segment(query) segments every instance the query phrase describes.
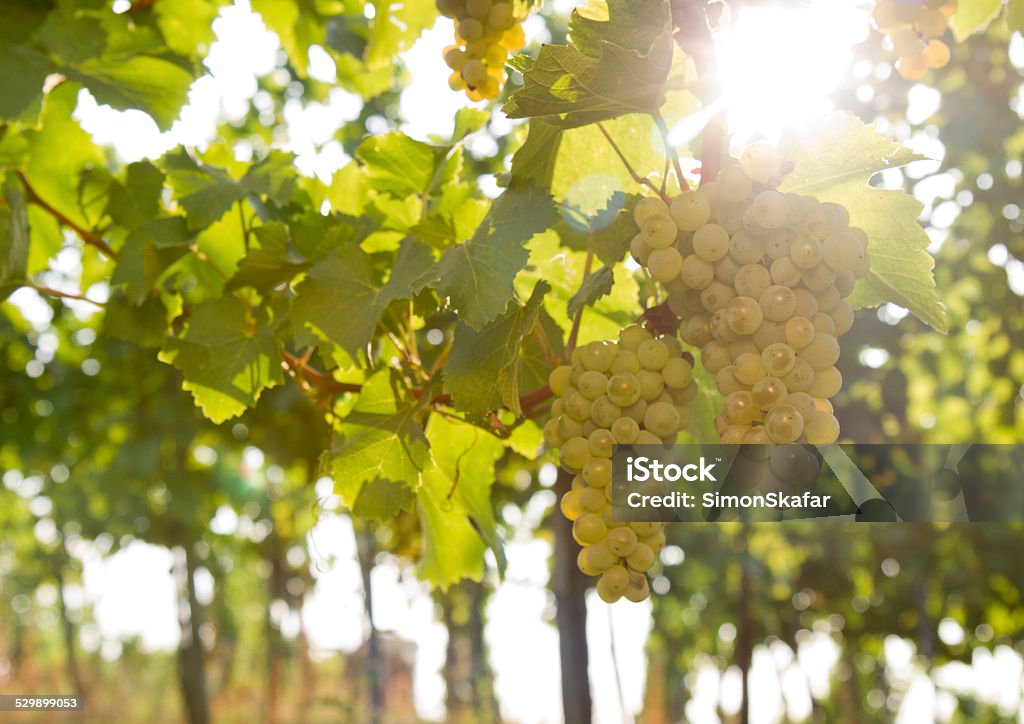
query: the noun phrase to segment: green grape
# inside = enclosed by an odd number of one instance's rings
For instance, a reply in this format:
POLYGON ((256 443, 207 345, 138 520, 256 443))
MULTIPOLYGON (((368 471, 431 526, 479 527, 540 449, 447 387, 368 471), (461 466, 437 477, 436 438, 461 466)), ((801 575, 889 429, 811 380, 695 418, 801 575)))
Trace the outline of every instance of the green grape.
POLYGON ((800 283, 802 279, 802 275, 800 270, 787 255, 781 258, 775 259, 772 263, 770 271, 770 278, 775 284, 787 287, 793 287, 800 283))
POLYGON ((814 325, 816 332, 831 336, 835 336, 835 323, 831 316, 822 312, 818 312, 812 318, 812 324, 814 325))
POLYGON ((715 275, 714 266, 709 262, 699 258, 696 254, 684 258, 680 273, 680 278, 689 288, 693 289, 702 290, 711 284, 714 280, 715 275))
POLYGON ((662 340, 658 339, 649 339, 640 344, 636 353, 642 369, 656 372, 662 369, 667 363, 670 357, 670 353, 668 348, 662 340))
POLYGON ((762 350, 773 344, 780 343, 785 343, 785 327, 784 323, 765 320, 761 325, 754 333, 751 338, 758 349, 762 350))
POLYGON ((703 347, 712 341, 712 334, 710 326, 710 320, 705 314, 693 317, 680 325, 680 335, 687 343, 699 348, 703 347))
POLYGON ((817 299, 812 293, 805 289, 801 288, 795 288, 794 293, 796 300, 796 304, 794 310, 794 316, 801 316, 810 319, 818 312, 818 304, 817 299))
POLYGON ((607 570, 618 563, 619 559, 609 550, 605 541, 601 540, 584 548, 587 554, 587 558, 588 564, 600 571, 607 570))
POLYGON ((671 246, 667 248, 656 249, 650 253, 645 264, 654 279, 661 282, 667 282, 678 277, 682 267, 683 259, 679 252, 671 246))
POLYGON ((761 359, 765 370, 769 376, 782 378, 794 368, 797 359, 794 351, 789 345, 782 343, 775 343, 768 346, 763 350, 761 359))
POLYGON ((734 364, 733 374, 738 381, 744 385, 750 386, 766 375, 766 371, 762 361, 762 356, 754 353, 745 353, 738 356, 734 364))
POLYGON ((491 8, 488 14, 487 25, 491 28, 502 31, 506 31, 512 28, 516 23, 516 21, 511 4, 506 2, 496 2, 491 8))
POLYGON ((641 399, 637 400, 633 405, 623 408, 623 417, 628 417, 634 419, 637 423, 641 423, 648 404, 646 400, 641 395, 641 399))
POLYGON ((471 17, 482 19, 487 17, 491 8, 491 0, 466 0, 466 9, 471 17))
POLYGON ((716 280, 721 282, 730 286, 734 286, 736 277, 740 267, 733 259, 732 257, 727 255, 718 261, 714 263, 716 280))
POLYGON ((834 211, 828 204, 820 204, 807 212, 805 219, 804 226, 813 238, 821 240, 826 238, 832 234, 842 230, 834 211))
POLYGON ((795 309, 796 299, 793 290, 788 287, 780 285, 773 285, 762 293, 758 300, 764 319, 775 322, 784 322, 792 316, 795 309))
POLYGON ((587 399, 592 401, 605 394, 605 391, 608 384, 608 377, 604 374, 595 370, 588 370, 581 375, 577 388, 582 395, 587 399))
MULTIPOLYGON (((482 23, 477 19, 470 17, 466 17, 458 22, 457 31, 458 35, 466 41, 471 42, 476 40, 482 37, 484 30, 482 23)), ((484 77, 486 77, 486 67, 480 62, 480 67, 484 68, 484 77)), ((463 77, 466 77, 464 68, 463 77)))
POLYGON ((638 378, 632 374, 614 375, 608 382, 606 388, 606 393, 611 401, 620 407, 627 407, 631 405, 640 398, 640 383, 638 378))
POLYGON ((837 307, 842 300, 836 287, 831 287, 815 295, 816 300, 820 311, 826 313, 830 312, 837 307))
POLYGON ((667 387, 674 390, 680 390, 685 388, 692 383, 693 379, 692 367, 687 361, 680 357, 674 357, 669 360, 661 371, 663 379, 667 387))
POLYGON ((678 413, 673 405, 663 402, 654 402, 648 406, 644 416, 644 427, 652 433, 661 438, 674 434, 678 431, 680 421, 678 413))
POLYGON ((772 259, 777 259, 789 257, 791 244, 797 240, 796 234, 790 229, 785 228, 781 228, 772 231, 765 236, 765 254, 772 259))
POLYGON ((720 393, 727 395, 745 389, 745 386, 734 376, 735 368, 732 364, 721 369, 716 375, 716 384, 720 393))
POLYGON ((764 318, 761 306, 756 299, 747 296, 739 296, 729 301, 726 311, 726 317, 729 327, 739 335, 750 335, 759 328, 764 318))
POLYGON ((719 172, 716 178, 716 192, 720 200, 727 203, 736 203, 744 200, 751 194, 753 186, 751 180, 738 165, 724 166, 719 172))
POLYGON ((582 423, 575 420, 566 414, 559 417, 557 421, 557 430, 559 437, 563 440, 568 440, 577 437, 583 437, 584 426, 582 423))
POLYGON ((743 354, 751 353, 760 358, 761 349, 754 342, 752 337, 744 337, 736 341, 729 343, 728 348, 729 354, 734 363, 743 354))
POLYGON ((769 459, 769 464, 772 472, 782 480, 793 485, 807 485, 817 477, 820 467, 817 460, 803 445, 793 444, 782 444, 774 446, 769 459))
POLYGON ((654 197, 646 197, 637 202, 633 210, 634 220, 638 227, 642 228, 648 219, 655 216, 670 216, 669 207, 660 198, 654 197))
POLYGON ((610 484, 612 479, 612 464, 609 459, 601 458, 591 458, 585 465, 582 470, 582 475, 587 484, 595 488, 603 488, 610 484))
POLYGON ((696 230, 692 241, 695 254, 701 259, 708 262, 714 262, 720 260, 728 254, 730 249, 730 238, 728 232, 723 227, 713 223, 708 223, 696 230))
MULTIPOLYGON (((819 332, 814 335, 813 341, 798 352, 798 357, 808 362, 814 370, 821 370, 831 367, 836 364, 840 356, 840 348, 837 339, 830 334, 819 332)), ((824 315, 829 322, 833 324, 831 318, 824 315)))
POLYGON ((741 155, 740 164, 743 171, 751 180, 765 185, 773 178, 780 175, 781 169, 781 163, 777 152, 772 145, 764 142, 758 142, 748 146, 741 155))
POLYGON ((821 370, 815 370, 815 375, 814 382, 808 391, 813 397, 828 398, 833 397, 841 390, 843 381, 842 376, 838 369, 834 367, 829 367, 821 370))
POLYGON ((804 360, 796 358, 792 369, 781 378, 790 392, 806 392, 811 388, 815 376, 813 368, 804 360))
POLYGON ((582 506, 580 490, 570 490, 561 497, 560 506, 561 511, 566 518, 571 521, 576 521, 585 511, 582 506))
POLYGON ((851 271, 844 270, 836 272, 835 289, 841 301, 851 295, 855 288, 856 282, 856 275, 851 271))
POLYGON ((559 419, 554 417, 544 425, 543 432, 545 445, 549 448, 558 448, 562 443, 562 437, 558 434, 559 419))
POLYGON ((598 429, 589 435, 588 440, 588 446, 590 454, 594 457, 604 458, 608 458, 612 457, 613 447, 616 441, 612 433, 607 429, 598 429))
POLYGON ((643 234, 637 234, 631 241, 629 248, 631 257, 639 264, 643 266, 647 265, 650 256, 654 250, 648 245, 643 234))
POLYGON ((712 313, 716 312, 726 307, 729 302, 735 297, 735 293, 734 289, 716 280, 711 283, 701 294, 702 305, 707 312, 712 313))
POLYGON ((834 285, 835 279, 835 272, 823 264, 803 271, 801 275, 803 284, 812 292, 822 292, 834 285))
POLYGON ((767 434, 773 442, 783 444, 795 442, 803 432, 803 419, 792 405, 780 404, 772 408, 765 417, 765 426, 767 434))
POLYGON ((705 345, 701 352, 701 362, 704 368, 713 374, 717 374, 722 369, 730 365, 732 361, 728 346, 720 342, 712 341, 705 345))
POLYGON ((615 565, 604 572, 599 579, 596 588, 599 597, 608 604, 614 603, 620 599, 627 591, 630 579, 628 573, 625 568, 619 565, 615 565))
POLYGON ((656 557, 653 550, 649 546, 638 542, 627 557, 627 563, 629 568, 635 571, 642 573, 646 572, 651 569, 656 561, 656 557))
POLYGON ((771 230, 776 229, 784 225, 789 214, 789 206, 784 196, 779 192, 772 190, 766 190, 759 193, 754 199, 750 208, 751 215, 756 224, 764 229, 771 230))
POLYGON ((684 192, 673 200, 670 207, 670 216, 680 230, 695 231, 708 222, 711 214, 711 205, 706 195, 694 190, 684 192))
POLYGON ((560 397, 564 395, 569 388, 571 384, 572 367, 568 365, 563 365, 556 368, 550 373, 548 383, 554 395, 560 397))
POLYGON ((730 255, 739 265, 759 264, 765 255, 765 244, 763 239, 746 231, 739 231, 732 236, 730 247, 730 255))
POLYGON ((641 227, 641 233, 648 246, 655 250, 670 247, 675 243, 678 230, 671 218, 667 215, 657 215, 647 219, 641 227))
POLYGON ((604 540, 607 534, 607 526, 599 515, 588 513, 584 513, 575 520, 573 527, 573 535, 579 544, 592 544, 604 540))
POLYGON ((615 404, 606 396, 601 396, 594 401, 591 407, 591 419, 594 424, 602 428, 608 428, 617 419, 621 416, 621 407, 615 404))
POLYGON ((807 392, 795 392, 791 391, 786 398, 786 403, 795 408, 804 420, 809 420, 813 415, 816 410, 814 399, 807 392))
POLYGON ((854 312, 848 303, 841 302, 830 314, 835 325, 835 334, 837 337, 846 334, 852 328, 854 321, 854 312))
POLYGON ((852 270, 862 263, 865 253, 864 249, 857 237, 847 231, 829 235, 821 244, 822 260, 836 271, 852 270))
POLYGON ((655 400, 660 396, 664 389, 664 381, 661 375, 657 372, 645 369, 636 375, 640 381, 641 395, 642 400, 648 402, 655 400))
POLYGON ((582 424, 590 418, 591 402, 574 388, 568 391, 563 399, 566 416, 571 418, 582 424))
POLYGON ((611 427, 611 432, 618 444, 627 445, 635 442, 640 432, 639 424, 636 420, 629 417, 622 417, 614 422, 611 427))
POLYGON ((832 414, 821 411, 816 411, 806 424, 804 430, 808 443, 816 445, 828 445, 834 443, 839 438, 840 428, 838 421, 832 414))
POLYGON ((641 430, 637 437, 636 444, 639 445, 662 445, 663 443, 662 439, 653 433, 647 430, 641 430))
POLYGON ((575 437, 566 441, 561 448, 561 454, 562 466, 569 470, 575 471, 582 470, 590 459, 589 447, 586 439, 582 437, 575 437))
POLYGON ((727 445, 738 445, 743 443, 751 430, 750 426, 744 425, 730 425, 722 430, 719 437, 722 444, 727 445))
POLYGON ((609 371, 617 350, 615 345, 604 342, 593 342, 579 349, 580 353, 580 360, 583 366, 588 370, 592 370, 600 372, 605 372, 609 371))
POLYGON ((623 349, 620 349, 614 360, 610 371, 613 375, 634 374, 640 371, 641 367, 637 358, 635 352, 623 349))
POLYGON ((773 377, 763 377, 752 384, 751 397, 754 403, 761 409, 767 409, 787 399, 788 392, 784 383, 780 379, 773 377))
POLYGON ((621 330, 619 334, 619 345, 621 349, 635 353, 643 342, 653 339, 653 335, 647 330, 639 325, 629 325, 621 330))
POLYGON ((628 527, 620 527, 610 530, 607 536, 606 542, 609 549, 613 554, 621 558, 626 558, 634 552, 638 544, 638 537, 634 531, 628 527))
POLYGON ((788 320, 785 324, 786 343, 795 350, 801 350, 806 347, 814 340, 816 333, 815 327, 809 319, 799 316, 795 316, 788 320))
POLYGON ((583 487, 579 492, 579 499, 581 508, 584 512, 595 513, 599 513, 605 508, 607 500, 603 489, 593 487, 588 485, 583 487))
POLYGON ((795 266, 802 270, 812 269, 822 263, 822 251, 820 242, 813 238, 805 236, 797 239, 790 246, 790 258, 795 266))
POLYGON ((745 390, 732 393, 725 397, 723 405, 723 412, 726 418, 731 424, 748 425, 756 420, 759 415, 759 410, 752 397, 750 392, 745 390))
MULTIPOLYGON (((741 267, 737 272, 734 280, 734 284, 737 294, 744 297, 751 297, 756 300, 772 283, 772 277, 768 269, 759 264, 748 264, 741 267)), ((796 279, 799 281, 799 274, 796 279)))

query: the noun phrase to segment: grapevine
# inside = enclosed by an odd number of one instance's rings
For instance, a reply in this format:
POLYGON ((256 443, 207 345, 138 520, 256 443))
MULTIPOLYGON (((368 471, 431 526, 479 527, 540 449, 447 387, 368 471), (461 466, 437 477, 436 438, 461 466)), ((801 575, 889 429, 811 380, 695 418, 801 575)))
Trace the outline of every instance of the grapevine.
POLYGON ((910 2, 895 0, 879 0, 873 14, 878 29, 890 38, 895 52, 900 57, 896 67, 902 77, 909 80, 920 80, 931 69, 941 68, 948 64, 951 55, 949 46, 940 39, 946 31, 949 17, 957 10, 959 0, 925 0, 921 2, 910 2))
POLYGON ((573 536, 582 547, 577 564, 586 575, 598 576, 597 593, 609 604, 623 597, 638 603, 649 596, 650 591, 646 576, 665 543, 664 523, 648 522, 623 523, 612 520, 612 454, 614 445, 670 445, 690 420, 689 404, 697 394, 691 363, 675 337, 656 337, 639 325, 623 328, 617 342, 594 342, 574 350, 570 365, 559 366, 551 372, 549 384, 556 397, 551 418, 543 430, 548 446, 560 449, 562 468, 575 474, 571 490, 562 497, 561 510, 573 524, 573 536))
POLYGON ((839 392, 843 378, 835 366, 840 356, 839 337, 851 329, 854 312, 844 300, 870 268, 865 232, 849 226, 849 214, 842 206, 776 190, 784 168, 774 147, 760 142, 747 148, 739 164, 725 165, 712 183, 682 193, 667 204, 656 196, 640 200, 633 210, 639 232, 631 242, 632 257, 669 291, 668 305, 681 320, 680 333, 684 341, 700 349, 703 366, 716 376, 717 388, 726 398, 715 422, 722 443, 832 444, 840 435, 830 398, 839 392))
POLYGON ((455 91, 464 90, 471 101, 478 101, 497 98, 504 80, 504 65, 509 53, 522 49, 525 39, 520 17, 516 17, 514 3, 505 0, 437 0, 437 8, 442 15, 455 21, 455 43, 446 47, 443 52, 444 61, 452 71, 448 86, 455 91))

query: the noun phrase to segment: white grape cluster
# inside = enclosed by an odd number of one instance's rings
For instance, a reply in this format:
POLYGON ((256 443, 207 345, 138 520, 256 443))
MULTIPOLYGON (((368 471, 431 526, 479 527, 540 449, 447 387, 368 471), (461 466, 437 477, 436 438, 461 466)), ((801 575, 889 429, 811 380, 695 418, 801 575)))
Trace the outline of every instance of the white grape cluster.
POLYGON ((902 77, 909 80, 920 80, 931 69, 941 68, 948 64, 951 54, 949 46, 940 39, 946 31, 949 17, 956 12, 959 0, 923 0, 919 2, 902 0, 879 0, 875 7, 873 16, 879 31, 890 37, 894 50, 899 57, 897 69, 902 77))
POLYGON ((559 366, 550 373, 549 385, 557 399, 553 404, 552 417, 543 430, 548 447, 560 449, 561 467, 575 475, 571 490, 562 497, 561 510, 573 524, 573 536, 582 547, 577 564, 585 575, 598 576, 597 593, 610 604, 624 597, 637 603, 650 595, 646 573, 652 568, 665 542, 664 523, 650 522, 623 523, 612 520, 612 456, 614 444, 672 444, 691 418, 688 405, 697 394, 691 363, 674 337, 656 337, 639 325, 622 329, 617 342, 594 342, 574 350, 570 365, 559 366))
POLYGON ((464 90, 469 98, 474 101, 497 98, 505 77, 504 66, 509 53, 521 49, 525 42, 525 36, 512 2, 508 0, 437 0, 437 8, 443 16, 453 19, 456 23, 455 44, 446 47, 443 52, 444 60, 452 71, 448 82, 451 90, 464 90))
POLYGON ((867 234, 849 226, 849 215, 842 206, 775 190, 784 167, 774 147, 760 142, 745 149, 740 164, 724 166, 714 181, 673 198, 670 205, 655 197, 640 200, 633 211, 640 230, 631 243, 631 254, 668 292, 668 305, 681 320, 680 333, 684 341, 700 349, 703 366, 716 376, 718 389, 726 398, 715 423, 722 443, 795 443, 828 444, 836 440, 840 430, 829 399, 841 390, 842 376, 835 366, 840 356, 838 337, 850 330, 854 319, 852 309, 844 300, 869 270, 867 234))

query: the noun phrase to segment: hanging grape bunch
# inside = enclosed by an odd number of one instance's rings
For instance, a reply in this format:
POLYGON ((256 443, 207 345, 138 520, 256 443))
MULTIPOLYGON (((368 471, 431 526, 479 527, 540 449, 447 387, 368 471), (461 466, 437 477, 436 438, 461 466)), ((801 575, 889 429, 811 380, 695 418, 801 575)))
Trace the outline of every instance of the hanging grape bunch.
POLYGON ((897 69, 902 77, 909 80, 919 80, 931 69, 942 68, 950 61, 950 47, 940 39, 946 31, 949 17, 956 12, 959 0, 879 0, 873 14, 877 29, 889 37, 899 58, 897 69))
POLYGON ((598 576, 597 593, 610 604, 624 597, 638 603, 650 595, 646 574, 653 566, 665 542, 664 523, 649 522, 617 523, 612 518, 612 451, 615 444, 672 444, 691 418, 688 405, 697 394, 690 362, 676 338, 656 337, 639 325, 622 329, 618 342, 594 342, 574 350, 570 364, 553 369, 548 382, 556 398, 544 434, 547 445, 560 450, 562 468, 575 474, 571 490, 562 497, 561 510, 573 524, 573 536, 582 547, 578 559, 579 569, 587 575, 598 576))
POLYGON ((640 231, 631 242, 631 254, 668 292, 668 305, 681 320, 680 331, 683 340, 700 349, 703 366, 716 376, 718 389, 725 397, 723 408, 715 420, 721 443, 794 443, 828 444, 836 440, 840 430, 829 399, 841 389, 842 377, 835 365, 841 353, 837 338, 851 329, 854 312, 844 300, 869 270, 866 233, 849 225, 849 215, 842 206, 775 190, 783 167, 774 147, 759 142, 747 148, 740 163, 723 167, 715 181, 671 199, 671 207, 659 198, 643 198, 633 210, 640 231))
POLYGON ((509 53, 521 49, 525 41, 524 33, 512 2, 505 0, 437 0, 437 8, 443 16, 453 19, 456 25, 455 44, 446 47, 443 52, 445 62, 453 72, 448 79, 451 90, 464 90, 472 101, 497 98, 505 76, 504 65, 509 53))

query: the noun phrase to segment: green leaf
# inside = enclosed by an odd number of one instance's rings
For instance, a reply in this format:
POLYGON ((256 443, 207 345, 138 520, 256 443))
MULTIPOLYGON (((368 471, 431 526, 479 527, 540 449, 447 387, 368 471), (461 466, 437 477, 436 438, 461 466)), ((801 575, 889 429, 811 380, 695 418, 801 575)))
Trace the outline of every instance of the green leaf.
POLYGON ((882 190, 870 187, 867 182, 877 172, 903 165, 919 158, 896 142, 851 115, 831 119, 828 128, 813 136, 806 136, 783 147, 784 155, 795 163, 795 170, 784 178, 780 191, 798 193, 841 204, 849 211, 852 225, 862 228, 868 235, 871 270, 848 301, 857 308, 891 302, 907 308, 925 323, 942 332, 947 330, 945 311, 937 295, 933 273, 934 261, 926 250, 930 240, 917 221, 922 208, 920 202, 902 191, 882 190))
POLYGON ((144 161, 129 164, 126 170, 125 183, 115 182, 110 185, 106 212, 116 224, 133 229, 159 215, 161 204, 161 196, 165 175, 151 163, 144 161))
POLYGON ((136 305, 124 294, 115 294, 108 301, 103 320, 104 328, 111 337, 131 342, 145 348, 159 348, 167 336, 167 309, 160 297, 154 295, 148 296, 141 305, 136 305))
POLYGON ((489 112, 484 110, 473 108, 461 108, 455 112, 455 123, 450 143, 455 144, 461 142, 467 136, 482 129, 489 121, 491 116, 489 112))
POLYGON ((16 120, 28 111, 42 95, 43 85, 47 75, 55 69, 52 61, 44 55, 34 50, 17 45, 0 43, 0 77, 4 78, 4 89, 0 96, 0 120, 16 120))
POLYGON ((457 311, 461 320, 477 331, 503 311, 514 294, 513 283, 516 275, 524 266, 529 256, 523 245, 536 234, 546 229, 558 219, 550 194, 536 187, 530 186, 524 188, 510 188, 496 200, 473 237, 467 242, 449 249, 436 264, 416 282, 416 290, 429 286, 436 289, 439 295, 449 297, 451 307, 457 311))
POLYGON ((524 87, 510 97, 502 110, 511 118, 546 117, 567 127, 579 126, 633 112, 655 113, 664 101, 665 87, 672 65, 673 45, 668 4, 659 0, 643 0, 633 3, 615 0, 607 6, 607 15, 597 3, 575 14, 572 37, 575 46, 544 45, 536 59, 531 61, 520 55, 511 64, 523 73, 524 87))
POLYGON ((1007 7, 1007 23, 1011 32, 1019 32, 1024 31, 1024 0, 1009 0, 1007 7))
POLYGON ((206 50, 215 37, 212 26, 213 21, 218 13, 221 0, 161 0, 152 6, 158 27, 168 47, 173 51, 185 57, 195 57, 205 55, 206 50))
POLYGON ((253 319, 246 303, 231 294, 218 299, 204 302, 193 308, 183 336, 166 340, 160 358, 173 365, 184 374, 183 389, 190 391, 206 416, 215 423, 220 423, 238 415, 256 404, 263 390, 283 383, 283 375, 272 325, 265 320, 253 319))
POLYGON ((384 521, 393 518, 401 511, 411 512, 415 506, 416 494, 407 484, 393 482, 389 480, 376 479, 362 485, 359 489, 354 500, 350 506, 352 514, 360 518, 384 521))
POLYGON ((339 441, 327 455, 327 466, 335 482, 337 493, 345 505, 351 508, 356 505, 366 484, 380 479, 402 485, 413 492, 417 487, 420 473, 429 463, 428 443, 421 426, 416 419, 418 411, 417 402, 407 402, 407 393, 395 386, 388 371, 383 369, 367 380, 351 413, 337 425, 339 441))
POLYGON ((640 196, 634 195, 626 195, 617 191, 608 202, 608 206, 590 220, 591 231, 588 236, 588 246, 605 265, 610 267, 622 260, 636 231, 636 227, 631 210, 640 196))
POLYGON ((189 227, 193 229, 201 229, 217 221, 230 209, 232 205, 246 196, 247 190, 220 168, 207 165, 201 166, 194 160, 183 153, 173 153, 165 158, 168 179, 179 205, 186 211, 189 227))
POLYGON ((485 413, 504 405, 519 417, 522 413, 519 398, 519 372, 520 352, 524 338, 532 332, 536 324, 544 296, 551 288, 545 283, 540 281, 525 306, 513 301, 508 311, 478 331, 462 322, 456 326, 452 349, 444 370, 444 390, 452 396, 456 406, 481 419, 485 413))
POLYGON ((1002 10, 1003 0, 962 0, 955 13, 950 19, 950 26, 958 43, 962 42, 972 34, 984 31, 992 21, 996 19, 1002 10))
POLYGON ((423 473, 417 500, 424 541, 419 573, 421 579, 444 588, 464 578, 480 580, 484 572, 484 554, 486 546, 493 549, 499 562, 499 570, 503 570, 504 555, 492 509, 490 492, 494 481, 494 463, 503 453, 503 445, 491 435, 473 426, 449 421, 439 415, 432 415, 428 426, 427 435, 432 451, 432 463, 423 473))
POLYGON ((5 299, 26 281, 29 249, 29 234, 24 193, 19 185, 13 180, 7 183, 5 196, 7 205, 0 208, 0 302, 5 299))
POLYGON ((412 46, 423 31, 433 25, 437 17, 434 0, 404 0, 400 3, 393 0, 374 0, 370 3, 376 10, 371 25, 368 43, 363 57, 369 69, 393 67, 396 57, 403 51, 412 46))
POLYGON ((117 57, 108 59, 104 58, 87 61, 74 68, 65 68, 66 75, 71 79, 83 83, 101 104, 108 104, 119 110, 138 109, 148 113, 162 130, 168 130, 177 118, 181 108, 187 100, 187 94, 193 79, 191 74, 179 65, 161 58, 140 55, 126 59, 117 57))
POLYGON ((573 319, 581 308, 592 305, 598 300, 611 292, 614 279, 613 271, 607 267, 603 267, 585 278, 577 293, 569 301, 567 307, 568 316, 573 319))
POLYGON ((227 284, 227 289, 235 289, 247 286, 265 292, 291 279, 311 266, 307 263, 289 260, 288 235, 288 228, 279 222, 271 222, 253 230, 253 234, 259 243, 258 247, 252 249, 239 261, 237 271, 227 284))
POLYGON ((433 177, 437 158, 434 148, 400 133, 393 133, 383 136, 368 136, 356 151, 356 155, 365 165, 365 175, 372 188, 399 197, 427 192, 433 177))
POLYGON ((297 287, 292 316, 297 325, 307 325, 323 337, 339 345, 354 356, 370 342, 382 313, 392 301, 412 298, 411 285, 424 267, 432 264, 433 258, 424 246, 411 240, 405 240, 397 253, 389 280, 383 286, 377 282, 370 256, 357 248, 332 253, 311 268, 303 282, 297 287))

